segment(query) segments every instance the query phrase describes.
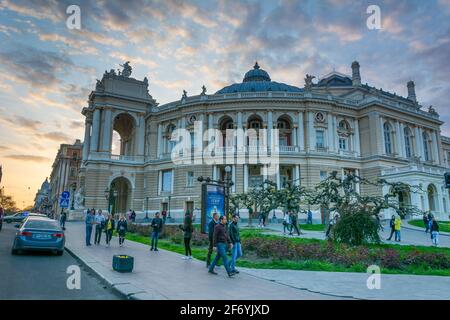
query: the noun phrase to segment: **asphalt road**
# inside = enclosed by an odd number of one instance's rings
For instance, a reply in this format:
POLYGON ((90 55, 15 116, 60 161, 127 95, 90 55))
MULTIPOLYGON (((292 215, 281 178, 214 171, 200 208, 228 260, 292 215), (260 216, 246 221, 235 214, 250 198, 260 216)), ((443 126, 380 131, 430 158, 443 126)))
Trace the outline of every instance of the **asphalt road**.
POLYGON ((27 253, 16 256, 11 255, 11 248, 16 229, 13 224, 5 224, 0 232, 0 300, 11 299, 68 300, 117 300, 122 298, 118 295, 87 270, 82 267, 71 255, 66 252, 61 256, 57 256, 51 253, 27 253), (67 287, 67 280, 70 275, 66 273, 67 267, 72 265, 76 265, 80 267, 81 274, 80 289, 69 290, 67 287))

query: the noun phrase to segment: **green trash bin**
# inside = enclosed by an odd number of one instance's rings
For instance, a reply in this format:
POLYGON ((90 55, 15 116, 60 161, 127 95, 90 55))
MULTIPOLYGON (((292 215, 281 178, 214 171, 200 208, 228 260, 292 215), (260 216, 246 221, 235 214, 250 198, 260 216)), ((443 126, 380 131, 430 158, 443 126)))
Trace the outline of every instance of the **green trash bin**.
POLYGON ((126 255, 115 255, 114 254, 112 263, 113 269, 114 270, 120 272, 132 272, 134 265, 134 258, 130 256, 126 255))

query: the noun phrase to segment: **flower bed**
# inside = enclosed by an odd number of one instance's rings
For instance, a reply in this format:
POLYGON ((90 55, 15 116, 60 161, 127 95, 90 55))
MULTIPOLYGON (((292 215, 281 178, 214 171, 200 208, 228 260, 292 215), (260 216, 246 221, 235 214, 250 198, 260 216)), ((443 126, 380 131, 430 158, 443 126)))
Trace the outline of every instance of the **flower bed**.
POLYGON ((294 242, 287 238, 269 237, 260 236, 262 237, 250 237, 242 239, 242 244, 244 251, 248 251, 255 254, 259 258, 265 259, 270 258, 278 260, 305 261, 315 261, 326 262, 345 267, 350 267, 360 265, 368 266, 374 264, 384 268, 398 270, 403 270, 409 267, 415 267, 447 270, 450 269, 450 254, 442 252, 435 252, 415 250, 403 250, 379 246, 359 246, 353 247, 329 242, 307 243, 294 242))

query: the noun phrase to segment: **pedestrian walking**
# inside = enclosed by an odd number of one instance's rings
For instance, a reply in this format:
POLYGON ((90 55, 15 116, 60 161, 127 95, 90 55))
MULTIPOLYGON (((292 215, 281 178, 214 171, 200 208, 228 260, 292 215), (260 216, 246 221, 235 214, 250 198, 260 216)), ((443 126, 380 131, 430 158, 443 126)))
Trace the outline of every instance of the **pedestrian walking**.
POLYGON ((428 228, 430 231, 430 238, 433 239, 432 231, 431 231, 433 223, 433 220, 434 218, 432 214, 429 214, 428 217, 428 228))
POLYGON ((395 231, 395 241, 401 242, 401 220, 400 216, 397 216, 395 219, 394 223, 395 231))
POLYGON ((167 211, 166 210, 162 210, 161 214, 162 216, 163 224, 167 223, 166 222, 167 215, 167 211))
POLYGON ((300 235, 300 231, 298 225, 298 218, 297 213, 292 212, 290 213, 291 225, 291 229, 290 234, 291 236, 294 228, 297 233, 299 237, 300 235))
POLYGON ((236 275, 231 272, 229 262, 228 263, 227 251, 229 246, 233 246, 228 235, 227 229, 226 224, 227 226, 227 220, 226 216, 222 216, 219 218, 219 222, 214 228, 213 240, 214 246, 217 251, 217 253, 214 259, 209 268, 209 273, 217 275, 214 269, 220 259, 222 259, 225 268, 229 277, 236 275))
POLYGON ((157 247, 160 231, 161 233, 162 229, 163 222, 160 216, 159 212, 156 212, 154 217, 151 222, 151 226, 153 229, 151 235, 151 246, 150 251, 158 251, 157 247))
POLYGON ((326 233, 326 238, 330 238, 332 230, 337 223, 339 218, 339 215, 337 213, 332 217, 334 218, 330 219, 328 227, 326 233))
POLYGON ((124 215, 122 214, 121 213, 119 221, 117 223, 117 230, 119 237, 119 246, 122 247, 124 242, 127 229, 127 221, 124 215))
POLYGON ((425 228, 425 232, 428 233, 429 229, 429 223, 427 214, 424 213, 423 216, 423 220, 425 228))
POLYGON ((291 234, 292 231, 290 230, 292 229, 291 225, 291 221, 290 216, 288 212, 286 212, 284 213, 283 224, 283 234, 286 234, 286 230, 291 234))
POLYGON ((105 219, 104 214, 103 216, 102 211, 100 208, 97 213, 97 215, 95 215, 95 231, 94 244, 99 245, 100 243, 102 233, 104 229, 105 219))
POLYGON ((189 210, 185 213, 184 224, 179 226, 183 231, 183 235, 185 248, 185 257, 182 258, 184 259, 192 259, 192 253, 190 245, 191 240, 193 231, 192 218, 191 218, 189 210))
POLYGON ((307 224, 312 224, 312 212, 309 208, 308 210, 307 215, 307 224))
POLYGON ((392 215, 392 216, 389 222, 390 230, 390 236, 386 239, 390 241, 391 241, 392 237, 395 233, 395 215, 392 215))
POLYGON ((214 213, 212 218, 208 225, 208 237, 209 243, 207 256, 206 263, 207 268, 209 268, 211 263, 211 257, 214 247, 214 242, 213 238, 214 230, 215 226, 219 223, 219 216, 217 212, 215 213, 214 213))
POLYGON ((238 225, 239 217, 237 214, 233 214, 232 218, 232 222, 229 227, 229 232, 230 240, 232 244, 232 256, 230 264, 230 271, 233 273, 239 273, 239 271, 235 269, 236 261, 239 258, 243 255, 242 250, 241 244, 239 227, 238 225))
POLYGON ((136 218, 136 214, 134 210, 131 212, 130 218, 131 222, 133 222, 134 223, 136 218))
POLYGON ((63 230, 66 230, 65 225, 67 217, 67 214, 65 210, 63 209, 61 209, 60 220, 60 225, 63 230))
POLYGON ((440 245, 439 244, 439 225, 435 218, 433 216, 432 221, 431 229, 430 231, 432 235, 432 244, 434 244, 436 246, 440 245))
POLYGON ((110 246, 110 242, 112 238, 113 232, 115 228, 115 221, 112 214, 109 214, 107 219, 105 221, 105 231, 106 243, 109 247, 110 246))
POLYGON ((261 212, 259 212, 258 217, 259 223, 259 227, 264 227, 264 222, 263 224, 264 220, 264 214, 261 212))
POLYGON ((85 221, 86 231, 86 246, 91 246, 91 241, 90 243, 92 233, 92 229, 94 224, 94 218, 95 220, 94 213, 94 209, 90 210, 88 208, 86 215, 85 221))

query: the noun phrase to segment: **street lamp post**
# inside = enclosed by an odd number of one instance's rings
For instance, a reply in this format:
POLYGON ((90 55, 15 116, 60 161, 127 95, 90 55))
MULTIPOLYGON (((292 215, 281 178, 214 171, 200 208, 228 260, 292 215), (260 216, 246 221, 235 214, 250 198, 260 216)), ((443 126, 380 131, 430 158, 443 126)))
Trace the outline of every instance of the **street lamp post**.
POLYGON ((168 218, 170 222, 171 220, 170 210, 171 204, 171 197, 169 194, 168 199, 168 218))
POLYGON ((150 198, 146 197, 146 211, 145 220, 149 220, 148 213, 148 203, 149 199, 150 198))
POLYGON ((226 206, 225 210, 227 218, 229 219, 229 206, 230 188, 231 184, 232 186, 231 177, 231 173, 232 169, 230 166, 226 166, 225 169, 225 184, 224 182, 225 188, 225 201, 226 199, 225 206, 226 206))

